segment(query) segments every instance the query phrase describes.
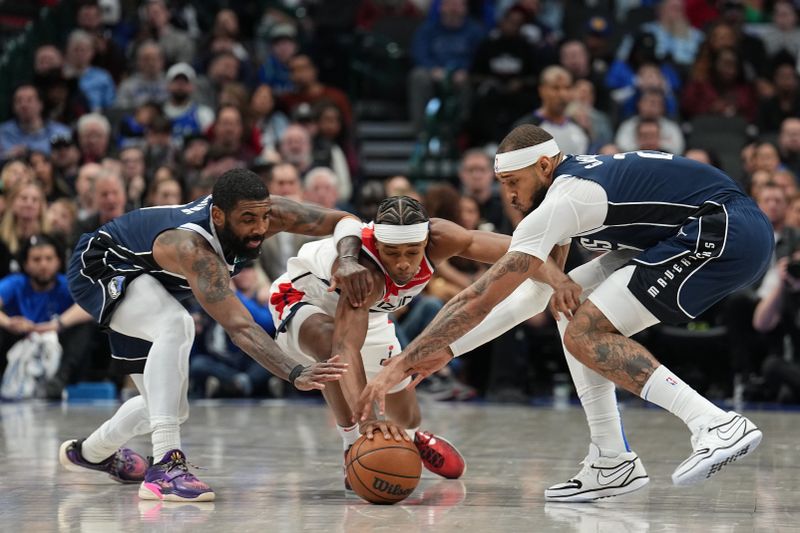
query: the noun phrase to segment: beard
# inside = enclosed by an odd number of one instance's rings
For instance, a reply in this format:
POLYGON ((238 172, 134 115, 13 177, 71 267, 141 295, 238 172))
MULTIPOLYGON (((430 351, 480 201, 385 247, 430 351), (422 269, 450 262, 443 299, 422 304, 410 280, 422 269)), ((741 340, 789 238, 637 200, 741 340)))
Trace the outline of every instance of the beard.
POLYGON ((49 277, 45 277, 30 275, 29 277, 32 285, 38 289, 43 289, 54 283, 56 279, 55 275, 49 277))
POLYGON ((226 255, 231 254, 234 260, 238 259, 251 260, 257 259, 261 252, 261 246, 253 248, 247 246, 248 242, 263 241, 266 235, 252 234, 243 238, 236 235, 226 220, 222 228, 218 230, 218 236, 224 252, 226 255))
POLYGON ((512 203, 513 207, 522 213, 526 216, 532 212, 539 207, 545 198, 549 188, 541 187, 532 193, 530 201, 530 206, 528 209, 524 209, 523 207, 516 203, 512 203))
POLYGON ((173 92, 171 94, 171 98, 174 104, 177 105, 182 106, 186 104, 190 100, 191 94, 189 93, 173 92))

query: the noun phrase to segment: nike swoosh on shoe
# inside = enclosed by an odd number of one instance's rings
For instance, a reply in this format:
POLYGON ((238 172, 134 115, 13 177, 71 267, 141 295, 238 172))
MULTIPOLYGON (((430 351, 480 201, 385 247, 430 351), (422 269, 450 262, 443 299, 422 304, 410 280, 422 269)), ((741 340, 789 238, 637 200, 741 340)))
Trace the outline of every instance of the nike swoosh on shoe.
POLYGON ((602 486, 606 486, 610 485, 619 479, 629 474, 634 470, 635 466, 634 462, 628 462, 620 465, 613 470, 610 475, 606 475, 605 471, 606 469, 599 470, 597 478, 598 484, 602 486))

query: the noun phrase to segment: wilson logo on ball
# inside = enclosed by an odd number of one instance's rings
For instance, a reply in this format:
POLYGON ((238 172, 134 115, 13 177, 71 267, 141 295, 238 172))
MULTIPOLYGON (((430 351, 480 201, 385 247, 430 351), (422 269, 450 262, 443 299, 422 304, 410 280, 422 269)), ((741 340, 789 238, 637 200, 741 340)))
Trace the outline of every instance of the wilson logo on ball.
POLYGON ((376 476, 373 480, 373 488, 381 492, 392 495, 401 496, 407 496, 415 489, 413 488, 405 489, 398 484, 392 484, 376 476))

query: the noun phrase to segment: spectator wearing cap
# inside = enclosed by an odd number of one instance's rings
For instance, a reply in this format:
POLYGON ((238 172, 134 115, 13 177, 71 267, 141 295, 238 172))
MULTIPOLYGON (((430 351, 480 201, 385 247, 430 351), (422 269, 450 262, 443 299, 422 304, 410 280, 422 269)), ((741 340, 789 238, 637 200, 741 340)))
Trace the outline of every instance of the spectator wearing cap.
POLYGON ((182 145, 184 138, 193 135, 204 134, 213 122, 215 117, 212 109, 196 102, 194 98, 194 85, 196 78, 196 74, 193 68, 187 63, 177 63, 168 69, 166 77, 168 95, 168 100, 163 107, 165 116, 172 121, 172 132, 174 141, 182 145))
POLYGON ((75 192, 75 181, 77 177, 80 164, 81 155, 74 137, 71 132, 57 135, 51 138, 50 143, 51 149, 50 156, 53 166, 54 174, 56 180, 63 180, 68 186, 71 192, 75 192))
POLYGON ((144 34, 156 40, 161 46, 166 64, 171 64, 179 62, 191 62, 195 55, 195 45, 188 34, 174 27, 170 22, 170 14, 164 0, 148 0, 145 7, 143 28, 144 34))
POLYGON ((533 124, 540 127, 552 135, 564 153, 581 154, 586 153, 589 145, 589 137, 586 131, 566 115, 567 106, 574 100, 573 90, 574 84, 572 76, 567 70, 560 66, 555 65, 546 68, 541 75, 539 83, 539 94, 542 105, 532 113, 521 118, 515 125, 526 124, 533 124))
POLYGON ((583 40, 588 50, 593 71, 604 76, 610 67, 614 57, 614 51, 612 48, 613 27, 610 20, 606 16, 596 15, 591 17, 587 20, 583 36, 583 40))
POLYGON ((164 60, 161 48, 156 41, 145 41, 139 45, 136 51, 136 71, 122 82, 118 90, 115 107, 122 109, 131 109, 147 102, 162 104, 167 98, 167 83, 164 76, 164 60))
POLYGON ((95 52, 92 64, 109 72, 116 83, 121 81, 126 68, 126 59, 123 49, 111 37, 110 31, 106 31, 101 10, 98 2, 94 0, 82 0, 76 10, 76 26, 90 34, 94 40, 95 46, 95 52))
POLYGON ((789 0, 780 0, 775 2, 773 9, 773 22, 759 35, 764 43, 766 51, 769 56, 774 56, 783 50, 796 58, 800 57, 800 29, 797 24, 798 20, 797 8, 789 0))
POLYGON ((14 90, 12 98, 12 110, 14 118, 0 124, 0 160, 22 156, 28 149, 41 151, 46 154, 50 154, 50 139, 56 135, 69 134, 70 130, 64 124, 43 119, 43 103, 37 88, 31 84, 22 84, 14 90))
POLYGON ((292 114, 299 105, 304 104, 312 105, 322 100, 329 100, 338 106, 342 114, 345 123, 349 128, 353 121, 351 104, 347 96, 340 89, 322 84, 319 80, 317 69, 309 56, 305 54, 297 54, 289 60, 290 77, 294 87, 292 91, 282 95, 280 99, 282 107, 292 114))
POLYGON ((98 113, 91 113, 81 117, 78 121, 76 128, 77 130, 78 146, 81 152, 82 162, 99 162, 108 155, 110 146, 111 128, 109 121, 105 116, 98 113))
POLYGON ((65 58, 64 73, 66 77, 77 79, 80 88, 86 97, 93 112, 111 107, 115 99, 115 84, 110 74, 105 70, 91 65, 94 53, 94 41, 88 33, 82 30, 73 30, 68 38, 65 58))
POLYGON ((269 34, 270 44, 270 51, 263 63, 258 70, 258 76, 259 82, 269 85, 277 97, 290 91, 294 88, 291 78, 288 64, 290 59, 297 54, 298 49, 297 40, 297 30, 290 24, 282 23, 274 26, 269 34))
POLYGON ((438 13, 431 14, 417 30, 413 38, 411 54, 414 67, 409 75, 408 84, 409 108, 412 122, 417 129, 422 129, 426 104, 432 97, 437 86, 449 80, 452 84, 460 102, 464 102, 469 81, 468 69, 473 60, 476 49, 486 34, 480 24, 469 17, 466 0, 442 0, 438 6, 438 13))

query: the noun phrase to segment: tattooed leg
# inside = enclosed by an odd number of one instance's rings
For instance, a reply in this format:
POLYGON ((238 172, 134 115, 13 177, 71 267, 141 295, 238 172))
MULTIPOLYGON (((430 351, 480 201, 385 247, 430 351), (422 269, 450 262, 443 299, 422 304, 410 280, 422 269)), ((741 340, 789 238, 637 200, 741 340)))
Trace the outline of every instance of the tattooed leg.
POLYGON ((565 346, 573 356, 585 365, 629 391, 639 396, 645 383, 660 364, 642 345, 620 334, 600 310, 589 300, 580 306, 566 330, 564 337, 565 346))

